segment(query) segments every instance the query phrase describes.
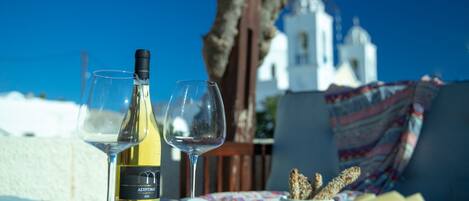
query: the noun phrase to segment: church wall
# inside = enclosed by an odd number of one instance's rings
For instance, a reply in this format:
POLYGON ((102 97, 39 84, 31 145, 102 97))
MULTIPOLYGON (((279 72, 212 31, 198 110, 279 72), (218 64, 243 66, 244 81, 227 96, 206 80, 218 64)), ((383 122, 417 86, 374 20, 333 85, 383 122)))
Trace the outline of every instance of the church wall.
POLYGON ((308 14, 303 14, 296 16, 285 16, 285 32, 287 36, 289 43, 288 54, 288 58, 292 58, 288 62, 288 66, 296 66, 297 62, 295 58, 297 58, 298 51, 301 47, 301 42, 299 38, 300 33, 303 32, 307 34, 307 38, 308 47, 307 51, 308 55, 308 64, 317 64, 317 60, 311 56, 316 54, 316 51, 314 47, 316 47, 316 39, 315 41, 316 35, 315 31, 316 21, 317 21, 314 15, 308 14))
POLYGON ((318 14, 316 18, 317 28, 313 30, 316 34, 316 45, 311 47, 317 50, 316 59, 320 66, 326 66, 333 67, 333 28, 332 17, 325 13, 321 13, 323 14, 318 14))
POLYGON ((271 80, 275 78, 277 79, 277 87, 281 90, 287 89, 289 85, 288 80, 287 69, 288 61, 287 48, 288 42, 285 34, 278 32, 272 41, 270 49, 263 62, 257 71, 257 81, 266 81, 271 80), (274 72, 275 76, 272 76, 274 72), (275 68, 274 70, 271 68, 275 68))
POLYGON ((296 66, 288 69, 289 74, 290 90, 295 91, 300 91, 317 90, 318 88, 318 80, 316 79, 311 79, 313 78, 317 78, 318 76, 318 69, 316 68, 312 68, 309 66, 296 66))
POLYGON ((372 82, 377 80, 377 75, 376 46, 372 44, 347 44, 339 46, 339 53, 340 63, 345 62, 349 62, 353 66, 352 58, 358 60, 358 65, 359 69, 357 78, 363 83, 367 83, 372 82))
POLYGON ((365 47, 357 45, 356 45, 346 44, 348 45, 343 45, 339 46, 339 53, 340 63, 345 62, 349 62, 352 67, 353 70, 357 70, 353 68, 353 62, 352 60, 356 59, 358 63, 358 71, 354 71, 357 75, 357 79, 363 83, 366 83, 365 76, 364 64, 365 62, 365 56, 364 51, 365 53, 365 47))
POLYGON ((282 91, 277 88, 277 81, 275 80, 268 80, 264 81, 257 81, 256 86, 256 110, 264 110, 262 102, 268 97, 277 95, 282 93, 282 91))
POLYGON ((369 82, 377 81, 378 80, 377 67, 377 60, 376 62, 377 56, 377 49, 375 45, 371 44, 367 44, 365 47, 366 56, 367 55, 368 55, 365 60, 366 75, 365 75, 367 84, 369 82))
MULTIPOLYGON (((296 91, 317 90, 326 90, 330 84, 336 81, 336 75, 338 70, 335 66, 334 61, 334 50, 333 17, 325 12, 322 0, 306 0, 300 4, 295 4, 297 10, 293 10, 293 12, 284 16, 284 29, 288 48, 277 51, 272 49, 266 59, 266 65, 261 67, 258 72, 258 81, 268 81, 273 80, 272 71, 272 63, 276 64, 275 76, 277 79, 277 88, 279 91, 288 90, 296 91), (282 54, 287 56, 282 59, 282 54)), ((350 84, 357 85, 357 83, 368 83, 377 80, 377 75, 376 46, 371 43, 371 39, 368 33, 364 29, 360 27, 358 20, 354 20, 354 25, 349 31, 345 39, 345 44, 338 45, 339 51, 339 65, 348 64, 347 75, 343 75, 345 81, 341 79, 341 83, 346 85, 350 80, 350 84)), ((270 91, 266 89, 271 85, 265 87, 266 91, 270 91)))

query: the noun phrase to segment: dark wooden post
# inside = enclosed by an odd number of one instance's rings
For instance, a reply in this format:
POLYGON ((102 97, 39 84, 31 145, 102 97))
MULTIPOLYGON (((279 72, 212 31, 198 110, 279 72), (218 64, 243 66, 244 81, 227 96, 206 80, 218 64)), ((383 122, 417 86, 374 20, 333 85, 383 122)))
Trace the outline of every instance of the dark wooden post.
MULTIPOLYGON (((238 24, 239 32, 229 58, 228 66, 221 81, 221 92, 224 99, 227 125, 227 141, 242 142, 246 142, 251 143, 254 137, 255 127, 255 101, 256 79, 259 49, 258 42, 260 19, 259 15, 260 9, 260 0, 247 0, 243 13, 238 24)), ((251 183, 248 178, 252 178, 251 167, 250 162, 240 164, 240 157, 232 159, 231 164, 230 179, 231 186, 240 186, 240 189, 227 189, 231 191, 242 190, 251 190, 251 183), (241 172, 244 179, 242 183, 236 179, 241 172)), ((252 161, 247 158, 244 161, 252 161)))

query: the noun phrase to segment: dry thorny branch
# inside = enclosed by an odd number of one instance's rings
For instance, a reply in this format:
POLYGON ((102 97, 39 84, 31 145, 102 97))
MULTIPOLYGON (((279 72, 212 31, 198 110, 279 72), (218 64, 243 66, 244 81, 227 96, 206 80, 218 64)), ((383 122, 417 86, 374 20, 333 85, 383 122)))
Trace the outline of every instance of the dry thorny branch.
MULTIPOLYGON (((210 32, 203 37, 204 42, 203 53, 207 71, 211 80, 220 81, 224 74, 228 63, 230 53, 234 45, 235 39, 238 33, 238 23, 246 4, 245 0, 217 0, 217 12, 215 20, 210 32)), ((274 23, 283 7, 285 6, 288 0, 262 0, 260 12, 259 59, 259 64, 261 64, 269 49, 271 40, 275 36, 276 30, 274 23)))

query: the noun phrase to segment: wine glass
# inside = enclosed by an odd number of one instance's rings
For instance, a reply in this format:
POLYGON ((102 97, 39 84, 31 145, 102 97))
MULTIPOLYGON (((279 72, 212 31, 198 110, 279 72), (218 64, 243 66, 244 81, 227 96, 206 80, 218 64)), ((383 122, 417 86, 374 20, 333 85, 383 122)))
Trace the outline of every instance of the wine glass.
POLYGON ((140 102, 145 100, 137 87, 141 87, 138 82, 134 82, 134 74, 129 72, 116 70, 100 70, 94 72, 89 90, 81 105, 78 118, 78 134, 81 139, 106 153, 108 157, 108 173, 107 200, 112 201, 115 199, 114 190, 115 189, 116 159, 118 153, 132 146, 136 145, 145 138, 147 131, 147 117, 145 104, 140 102))
POLYGON ((198 156, 208 151, 221 146, 224 142, 226 134, 226 128, 224 108, 220 92, 216 83, 209 81, 178 81, 176 87, 171 96, 166 112, 165 116, 163 136, 166 142, 170 145, 188 154, 191 162, 191 198, 195 197, 195 179, 196 167, 198 156))

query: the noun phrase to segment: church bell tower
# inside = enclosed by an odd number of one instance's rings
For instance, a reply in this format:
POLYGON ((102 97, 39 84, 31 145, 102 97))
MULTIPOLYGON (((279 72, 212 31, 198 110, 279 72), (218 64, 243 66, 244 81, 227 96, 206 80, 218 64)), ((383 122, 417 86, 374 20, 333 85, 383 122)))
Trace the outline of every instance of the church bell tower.
POLYGON ((289 89, 293 91, 324 90, 331 84, 334 79, 335 68, 333 62, 333 18, 325 12, 325 6, 321 0, 295 0, 292 5, 292 12, 284 18, 285 31, 288 39, 288 61, 289 89))
POLYGON ((361 84, 366 84, 372 82, 377 81, 377 50, 376 46, 371 42, 371 38, 367 31, 361 27, 358 18, 354 18, 353 22, 353 26, 346 35, 344 43, 341 45, 339 45, 339 58, 342 63, 348 62, 353 70, 356 76, 357 80, 361 82, 361 84))

